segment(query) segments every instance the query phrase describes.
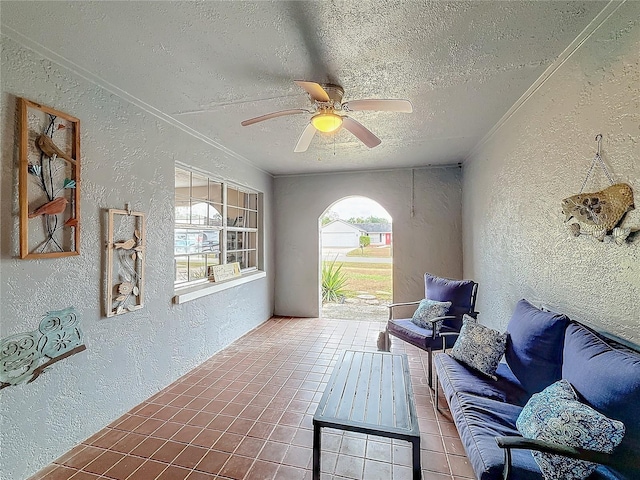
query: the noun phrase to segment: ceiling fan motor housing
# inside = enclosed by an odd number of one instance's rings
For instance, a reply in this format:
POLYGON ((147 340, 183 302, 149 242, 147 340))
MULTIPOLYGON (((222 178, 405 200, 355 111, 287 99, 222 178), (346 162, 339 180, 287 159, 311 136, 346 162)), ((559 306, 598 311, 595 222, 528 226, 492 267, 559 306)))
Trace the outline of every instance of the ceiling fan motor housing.
MULTIPOLYGON (((330 99, 329 106, 334 107, 332 108, 340 109, 344 92, 344 90, 341 86, 333 84, 323 84, 321 85, 326 92, 330 99)), ((322 101, 317 103, 323 103, 322 101)))

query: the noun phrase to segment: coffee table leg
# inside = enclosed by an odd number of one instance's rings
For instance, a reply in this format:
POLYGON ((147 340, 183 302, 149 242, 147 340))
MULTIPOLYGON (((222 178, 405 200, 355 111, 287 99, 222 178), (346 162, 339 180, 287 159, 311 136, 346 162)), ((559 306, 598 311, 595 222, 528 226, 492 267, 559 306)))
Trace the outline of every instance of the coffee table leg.
POLYGON ((314 422, 313 450, 313 468, 312 472, 313 480, 320 480, 320 461, 321 439, 321 435, 320 426, 314 422))
POLYGON ((422 476, 421 471, 420 444, 420 437, 411 439, 412 446, 413 468, 413 480, 421 480, 422 476))

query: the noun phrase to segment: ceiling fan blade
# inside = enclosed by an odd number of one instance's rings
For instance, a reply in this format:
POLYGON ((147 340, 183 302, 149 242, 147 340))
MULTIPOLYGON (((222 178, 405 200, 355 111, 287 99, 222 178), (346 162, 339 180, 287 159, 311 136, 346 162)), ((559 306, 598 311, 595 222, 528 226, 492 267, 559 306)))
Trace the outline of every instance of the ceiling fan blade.
POLYGON ((360 123, 350 117, 344 116, 342 126, 354 135, 368 147, 373 148, 380 144, 381 140, 374 134, 360 123))
POLYGON ((316 132, 316 128, 310 123, 309 123, 303 132, 298 141, 294 150, 294 152, 298 153, 307 151, 308 148, 316 132))
POLYGON ((324 9, 320 2, 286 2, 288 16, 293 22, 301 41, 301 45, 305 47, 308 66, 306 78, 312 78, 325 83, 340 84, 333 68, 329 61, 330 56, 330 47, 322 38, 331 27, 325 21, 324 9))
POLYGON ((275 118, 282 116, 290 115, 302 113, 312 113, 307 110, 303 109, 291 109, 282 111, 274 112, 257 117, 240 122, 242 126, 247 126, 263 121, 270 119, 275 118))
POLYGON ((295 83, 306 91, 312 98, 314 100, 322 102, 326 102, 331 101, 327 93, 322 86, 315 82, 301 81, 296 80, 295 83))
POLYGON ((411 101, 400 99, 363 99, 361 100, 355 100, 343 103, 342 108, 348 111, 363 111, 367 110, 378 111, 386 111, 395 112, 410 113, 413 111, 411 101))

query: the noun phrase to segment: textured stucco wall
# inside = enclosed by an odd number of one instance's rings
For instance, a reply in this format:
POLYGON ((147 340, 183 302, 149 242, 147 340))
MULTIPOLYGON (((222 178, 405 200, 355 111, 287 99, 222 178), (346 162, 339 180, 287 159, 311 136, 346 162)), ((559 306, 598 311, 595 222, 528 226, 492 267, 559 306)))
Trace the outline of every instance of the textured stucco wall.
POLYGON ((355 195, 369 197, 384 207, 393 218, 393 296, 395 301, 406 301, 419 299, 424 297, 423 274, 427 271, 438 275, 460 278, 462 272, 461 211, 461 173, 459 167, 414 169, 414 214, 411 218, 411 195, 412 173, 410 169, 400 169, 392 171, 281 177, 275 178, 276 259, 275 310, 276 314, 315 317, 319 316, 319 216, 331 205, 342 198, 355 195))
MULTIPOLYGON (((478 304, 481 321, 503 329, 517 301, 523 297, 538 304, 545 304, 636 344, 640 343, 640 239, 629 245, 619 246, 585 237, 575 238, 569 236, 559 204, 563 198, 578 193, 596 151, 595 135, 603 133, 603 157, 616 181, 629 183, 635 190, 636 210, 627 215, 624 225, 640 228, 640 2, 627 2, 596 31, 529 99, 465 165, 463 172, 464 272, 480 281, 478 304)), ((593 192, 609 185, 605 177, 599 169, 584 190, 593 192)))
POLYGON ((266 278, 181 305, 173 305, 173 215, 174 160, 180 161, 265 192, 266 226, 272 223, 272 177, 238 160, 226 158, 221 152, 12 41, 2 37, 2 96, 1 259, 1 337, 35 329, 44 312, 73 305, 80 311, 88 350, 58 363, 33 383, 0 390, 0 477, 4 480, 25 478, 76 444, 271 316, 273 309, 273 262, 272 229, 266 230, 266 278), (19 95, 80 117, 82 171, 81 182, 81 256, 62 259, 19 260, 17 185, 16 99, 19 95), (143 310, 108 319, 104 317, 104 252, 106 225, 104 208, 123 208, 128 201, 133 209, 147 212, 147 242, 145 296, 146 304, 143 310))

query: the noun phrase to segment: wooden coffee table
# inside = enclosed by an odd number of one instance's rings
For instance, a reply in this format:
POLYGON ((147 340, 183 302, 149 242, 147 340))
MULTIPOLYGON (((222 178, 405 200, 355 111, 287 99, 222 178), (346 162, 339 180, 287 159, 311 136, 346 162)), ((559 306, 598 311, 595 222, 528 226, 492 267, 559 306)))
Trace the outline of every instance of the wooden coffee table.
POLYGON ((420 448, 420 435, 406 355, 383 352, 348 351, 340 356, 324 392, 313 418, 314 431, 313 448, 313 480, 320 480, 321 427, 326 427, 404 440, 412 443, 413 459, 413 480, 421 479, 420 448))

